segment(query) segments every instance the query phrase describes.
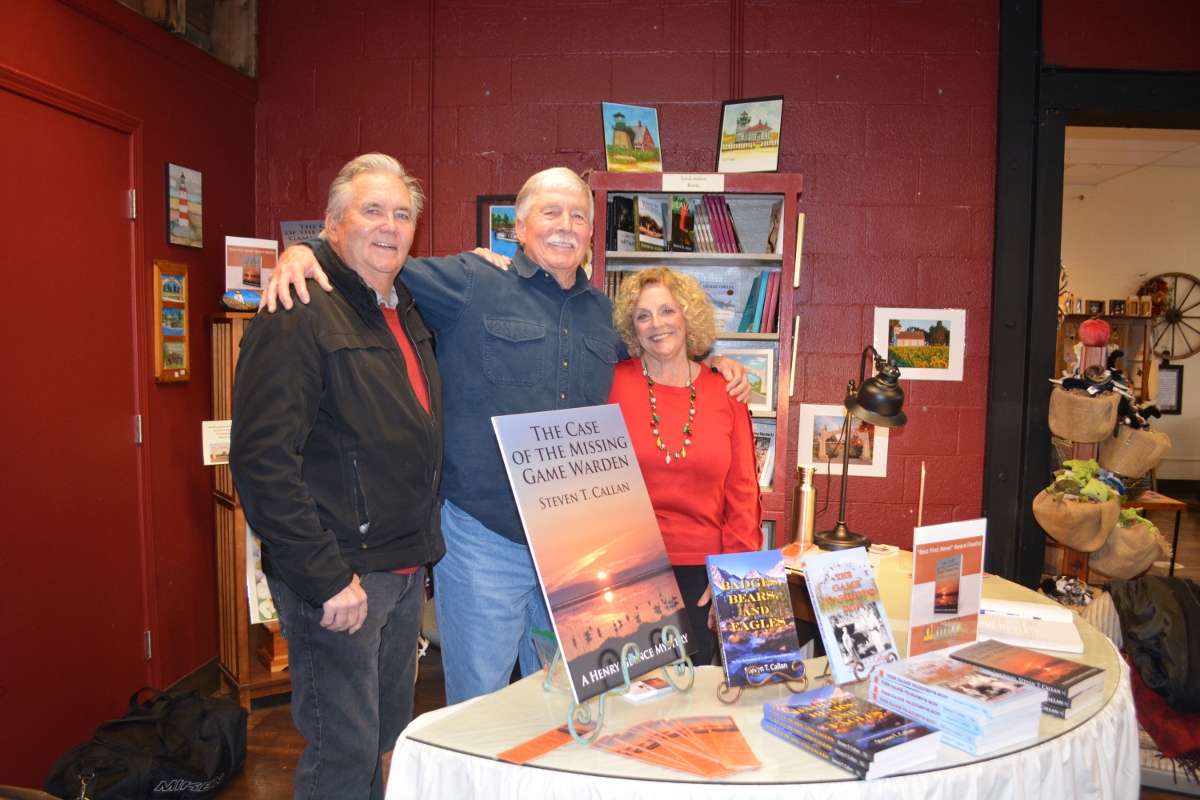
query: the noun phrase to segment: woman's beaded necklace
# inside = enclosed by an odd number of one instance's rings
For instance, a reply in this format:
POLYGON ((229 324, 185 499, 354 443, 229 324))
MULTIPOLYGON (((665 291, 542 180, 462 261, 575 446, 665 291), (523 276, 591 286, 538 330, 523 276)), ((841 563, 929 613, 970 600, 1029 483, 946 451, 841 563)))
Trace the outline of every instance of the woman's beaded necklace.
POLYGON ((692 365, 688 361, 688 371, 689 377, 685 386, 689 391, 689 410, 687 420, 682 430, 684 435, 683 445, 677 450, 673 452, 669 450, 664 443, 659 431, 660 418, 657 409, 655 392, 654 387, 655 381, 650 377, 644 357, 642 358, 643 368, 642 372, 647 381, 651 414, 651 425, 652 433, 656 438, 656 446, 666 453, 665 460, 667 464, 671 463, 673 458, 682 459, 686 457, 686 448, 691 445, 690 437, 692 432, 692 425, 695 414, 695 404, 696 392, 691 372, 692 365))

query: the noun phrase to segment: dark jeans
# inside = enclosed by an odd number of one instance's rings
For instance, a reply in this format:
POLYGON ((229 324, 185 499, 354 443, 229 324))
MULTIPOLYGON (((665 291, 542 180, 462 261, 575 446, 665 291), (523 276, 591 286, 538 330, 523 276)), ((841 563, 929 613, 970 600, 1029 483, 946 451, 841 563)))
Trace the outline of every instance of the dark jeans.
POLYGON ((414 700, 417 635, 421 624, 425 572, 423 568, 408 576, 379 571, 360 576, 360 583, 368 598, 368 614, 364 626, 354 634, 331 632, 319 625, 324 609, 312 607, 275 577, 268 580, 289 650, 293 720, 307 742, 294 774, 295 798, 369 798, 376 800, 384 797, 381 755, 393 749, 398 736, 411 720, 414 700))
POLYGON ((707 666, 714 664, 714 649, 716 645, 714 633, 708 626, 708 619, 711 602, 701 607, 697 607, 696 603, 709 586, 706 568, 702 565, 672 566, 686 608, 689 621, 692 627, 694 640, 698 649, 691 659, 696 666, 707 666))

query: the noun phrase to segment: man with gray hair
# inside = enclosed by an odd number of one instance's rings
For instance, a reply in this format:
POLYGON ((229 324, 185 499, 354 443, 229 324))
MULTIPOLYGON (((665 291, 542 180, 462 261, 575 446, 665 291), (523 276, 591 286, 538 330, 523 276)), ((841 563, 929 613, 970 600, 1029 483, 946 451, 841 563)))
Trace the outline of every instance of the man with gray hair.
POLYGON ((331 184, 325 222, 327 243, 317 255, 333 291, 314 293, 313 302, 288 314, 257 316, 242 339, 235 384, 230 465, 248 522, 263 542, 263 564, 290 652, 293 719, 307 742, 294 776, 296 798, 383 798, 382 759, 412 717, 417 641, 425 590, 425 566, 444 554, 437 499, 442 457, 441 386, 430 335, 400 275, 414 237, 423 198, 415 182, 392 157, 369 153, 348 163, 331 184))
MULTIPOLYGON (((593 202, 589 186, 569 168, 554 168, 537 173, 527 181, 516 198, 516 235, 520 246, 508 271, 499 270, 476 254, 408 261, 404 279, 437 339, 438 360, 445 385, 446 455, 441 514, 448 554, 434 569, 434 590, 448 704, 496 691, 506 685, 516 661, 525 676, 541 668, 531 630, 552 630, 524 532, 491 423, 491 417, 607 403, 615 363, 629 354, 612 325, 612 303, 606 295, 590 285, 581 267, 592 236, 593 202)), ((290 309, 287 284, 294 281, 299 299, 308 302, 304 274, 325 285, 307 248, 297 245, 285 251, 264 294, 265 305, 273 312, 276 299, 290 309)), ((737 395, 749 394, 743 367, 726 359, 721 366, 737 395)))

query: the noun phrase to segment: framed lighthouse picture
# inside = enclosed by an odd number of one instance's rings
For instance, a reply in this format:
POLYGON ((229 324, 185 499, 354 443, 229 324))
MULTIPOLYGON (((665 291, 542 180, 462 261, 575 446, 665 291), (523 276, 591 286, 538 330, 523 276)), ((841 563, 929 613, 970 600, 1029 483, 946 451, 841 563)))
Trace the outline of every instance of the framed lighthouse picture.
POLYGON ((167 165, 168 211, 167 218, 169 243, 199 248, 203 248, 203 229, 202 176, 199 171, 169 163, 167 165))

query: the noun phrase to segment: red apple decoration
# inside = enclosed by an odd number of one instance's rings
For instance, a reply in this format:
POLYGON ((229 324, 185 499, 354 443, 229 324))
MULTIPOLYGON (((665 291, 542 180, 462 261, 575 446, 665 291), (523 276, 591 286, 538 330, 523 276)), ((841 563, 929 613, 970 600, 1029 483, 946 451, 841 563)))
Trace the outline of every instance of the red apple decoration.
POLYGON ((1098 318, 1092 318, 1081 323, 1079 329, 1080 339, 1084 346, 1097 347, 1106 347, 1110 337, 1110 327, 1108 323, 1098 318))

